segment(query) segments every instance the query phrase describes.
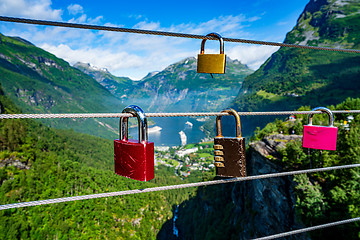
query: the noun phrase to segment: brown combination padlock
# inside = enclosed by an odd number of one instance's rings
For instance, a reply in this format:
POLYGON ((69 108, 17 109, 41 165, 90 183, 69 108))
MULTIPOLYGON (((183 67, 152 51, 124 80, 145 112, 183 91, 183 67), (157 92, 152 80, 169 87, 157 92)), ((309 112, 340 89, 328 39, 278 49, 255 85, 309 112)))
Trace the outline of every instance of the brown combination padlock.
POLYGON ((247 176, 246 170, 245 145, 245 139, 241 135, 241 126, 240 117, 238 113, 233 109, 227 109, 222 111, 229 113, 235 117, 236 123, 236 137, 223 137, 221 131, 221 116, 218 116, 216 120, 216 125, 217 135, 214 139, 214 153, 216 172, 216 176, 229 177, 243 177, 247 176))

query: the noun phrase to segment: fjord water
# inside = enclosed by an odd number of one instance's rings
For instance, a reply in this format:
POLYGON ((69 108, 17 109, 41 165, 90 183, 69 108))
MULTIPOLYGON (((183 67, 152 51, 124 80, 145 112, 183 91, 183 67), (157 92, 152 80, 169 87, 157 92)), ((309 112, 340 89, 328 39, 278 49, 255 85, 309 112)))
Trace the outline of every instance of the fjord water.
MULTIPOLYGON (((182 131, 186 134, 187 138, 187 143, 198 143, 206 137, 205 133, 200 130, 200 126, 204 123, 199 121, 194 118, 186 117, 161 117, 157 118, 152 118, 157 123, 154 125, 149 127, 149 129, 155 126, 159 126, 163 130, 151 133, 149 133, 149 141, 154 142, 155 146, 177 146, 181 145, 181 140, 179 132, 182 131), (192 128, 188 123, 187 125, 186 122, 189 122, 193 124, 192 128)), ((138 131, 137 127, 129 129, 129 135, 135 138, 138 136, 138 131)))

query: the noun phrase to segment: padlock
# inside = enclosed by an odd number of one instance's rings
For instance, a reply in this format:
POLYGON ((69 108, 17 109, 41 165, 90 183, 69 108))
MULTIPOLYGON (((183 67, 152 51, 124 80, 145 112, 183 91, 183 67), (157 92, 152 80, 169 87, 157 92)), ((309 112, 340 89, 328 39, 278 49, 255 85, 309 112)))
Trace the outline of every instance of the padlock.
POLYGON ((239 114, 235 110, 231 109, 227 109, 222 111, 232 114, 235 118, 236 122, 236 137, 223 137, 221 131, 221 116, 218 116, 216 120, 216 127, 217 135, 214 139, 214 155, 216 171, 216 176, 229 177, 244 177, 247 175, 246 168, 245 138, 241 137, 241 123, 239 114))
POLYGON ((226 56, 224 53, 224 44, 223 39, 219 34, 215 33, 211 33, 206 35, 207 36, 212 36, 218 38, 220 42, 220 54, 206 54, 204 53, 205 43, 206 39, 203 39, 201 45, 201 51, 199 55, 198 53, 197 67, 197 71, 198 73, 225 74, 226 56))
POLYGON ((135 105, 130 105, 123 110, 122 113, 131 113, 132 115, 137 117, 138 123, 138 140, 128 139, 128 117, 124 117, 120 118, 119 131, 119 139, 114 140, 114 151, 115 169, 115 173, 122 176, 136 180, 144 181, 148 181, 154 178, 154 142, 148 142, 147 121, 145 114, 141 108, 135 105))
POLYGON ((337 127, 333 127, 334 121, 333 114, 330 109, 323 107, 318 107, 311 110, 312 111, 321 111, 327 113, 329 117, 329 126, 320 126, 312 125, 312 119, 314 114, 309 114, 308 119, 308 125, 303 125, 303 147, 308 148, 326 150, 336 150, 337 134, 337 127))

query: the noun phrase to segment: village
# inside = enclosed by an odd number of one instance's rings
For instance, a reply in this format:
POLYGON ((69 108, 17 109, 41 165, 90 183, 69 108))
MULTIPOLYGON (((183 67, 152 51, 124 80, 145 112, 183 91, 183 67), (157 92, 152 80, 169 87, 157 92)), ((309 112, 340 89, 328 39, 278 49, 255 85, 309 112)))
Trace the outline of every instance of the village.
POLYGON ((209 142, 205 142, 194 144, 189 144, 182 146, 168 147, 170 146, 163 146, 155 147, 155 166, 163 165, 175 168, 175 175, 181 177, 188 177, 192 172, 197 171, 212 171, 215 167, 213 163, 213 141, 209 142))

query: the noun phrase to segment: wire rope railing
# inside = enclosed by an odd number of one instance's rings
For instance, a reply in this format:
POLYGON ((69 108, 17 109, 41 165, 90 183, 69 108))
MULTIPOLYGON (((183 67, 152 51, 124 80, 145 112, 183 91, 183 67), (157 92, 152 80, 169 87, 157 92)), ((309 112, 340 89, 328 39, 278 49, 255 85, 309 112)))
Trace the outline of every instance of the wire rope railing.
POLYGON ((310 169, 285 172, 264 174, 260 175, 225 179, 215 180, 209 181, 183 184, 164 186, 141 189, 129 190, 115 192, 103 193, 87 195, 68 197, 35 201, 27 202, 14 203, 10 204, 0 205, 0 210, 25 207, 42 205, 74 201, 108 197, 129 195, 142 193, 146 193, 178 189, 193 187, 197 187, 204 186, 214 185, 226 183, 239 182, 253 180, 264 179, 278 177, 295 175, 311 173, 329 171, 333 170, 346 169, 360 167, 360 164, 352 164, 351 165, 347 165, 310 169))
MULTIPOLYGON (((106 31, 121 32, 141 34, 153 35, 175 37, 198 39, 219 40, 214 37, 201 35, 182 33, 149 30, 137 29, 115 27, 94 25, 63 22, 31 19, 0 16, 0 21, 8 22, 29 24, 51 26, 63 27, 72 28, 94 30, 101 30, 106 31)), ((360 50, 323 47, 312 46, 273 42, 244 39, 234 38, 223 38, 224 41, 249 44, 264 45, 282 47, 298 48, 305 49, 320 50, 341 52, 354 53, 360 53, 360 50)))
MULTIPOLYGON (((0 119, 25 119, 29 118, 34 119, 43 119, 68 118, 110 118, 129 117, 133 117, 133 115, 128 113, 68 113, 66 114, 0 114, 0 119)), ((223 116, 230 115, 229 113, 219 112, 187 112, 182 113, 146 113, 145 116, 148 117, 185 117, 208 116, 223 116)), ((239 116, 244 116, 279 115, 288 115, 314 114, 318 114, 322 113, 319 111, 313 112, 315 111, 273 111, 269 112, 238 112, 239 116)), ((333 113, 336 114, 346 114, 353 113, 355 114, 360 113, 360 110, 334 110, 333 113)))
POLYGON ((355 218, 344 220, 339 221, 325 224, 309 227, 291 231, 268 236, 254 239, 255 240, 268 240, 280 238, 289 236, 293 235, 307 232, 325 228, 330 227, 336 226, 344 224, 351 223, 358 221, 360 221, 360 217, 356 217, 358 218, 355 218))

